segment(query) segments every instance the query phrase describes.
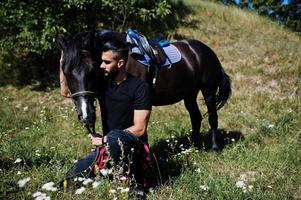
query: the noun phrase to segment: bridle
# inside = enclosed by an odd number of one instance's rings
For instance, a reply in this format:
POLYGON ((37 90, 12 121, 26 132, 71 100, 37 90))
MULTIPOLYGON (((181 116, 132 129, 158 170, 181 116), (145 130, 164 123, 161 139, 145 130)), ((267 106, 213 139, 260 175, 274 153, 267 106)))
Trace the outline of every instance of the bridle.
POLYGON ((77 92, 74 93, 69 95, 68 97, 73 99, 79 96, 91 96, 96 97, 96 93, 92 91, 84 91, 86 90, 77 92))
MULTIPOLYGON (((83 91, 76 92, 72 94, 70 93, 71 94, 67 97, 70 98, 73 100, 74 103, 76 100, 75 98, 77 97, 84 96, 91 96, 95 99, 93 99, 94 103, 94 107, 96 104, 95 104, 96 102, 96 98, 95 100, 96 94, 96 93, 91 91, 87 91, 83 90, 83 91)), ((95 133, 95 129, 94 131, 92 130, 91 129, 89 126, 85 126, 90 134, 95 133)), ((77 111, 77 108, 76 109, 77 111)))

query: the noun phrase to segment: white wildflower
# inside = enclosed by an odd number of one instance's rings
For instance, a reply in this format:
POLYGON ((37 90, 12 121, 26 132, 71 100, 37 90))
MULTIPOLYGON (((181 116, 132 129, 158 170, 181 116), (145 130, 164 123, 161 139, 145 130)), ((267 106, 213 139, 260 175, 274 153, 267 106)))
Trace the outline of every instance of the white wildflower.
POLYGON ((233 138, 230 140, 233 142, 235 142, 235 139, 233 138))
POLYGON ((94 188, 96 188, 102 183, 100 181, 94 181, 92 184, 93 189, 94 188))
POLYGON ((50 200, 50 197, 46 196, 47 197, 38 196, 38 198, 37 196, 35 200, 50 200))
POLYGON ((46 194, 38 191, 34 193, 33 196, 34 197, 36 197, 46 195, 46 194))
POLYGON ((87 185, 92 182, 93 182, 93 180, 89 178, 87 179, 83 182, 83 185, 87 185))
POLYGON ((107 175, 112 173, 112 169, 101 169, 100 171, 103 176, 107 176, 107 175))
POLYGON ((195 171, 198 173, 202 172, 201 171, 200 167, 199 169, 198 167, 195 171))
POLYGON ((85 191, 85 187, 82 187, 78 189, 75 191, 75 194, 81 194, 85 191))
POLYGON ((208 186, 204 185, 200 185, 200 187, 202 190, 206 191, 210 188, 208 186))
POLYGON ((23 160, 21 158, 17 158, 14 162, 15 163, 19 163, 23 160))
POLYGON ((184 150, 180 153, 188 155, 191 151, 192 153, 192 149, 186 149, 184 150))
POLYGON ((49 182, 45 184, 42 186, 42 189, 49 191, 57 191, 57 189, 58 188, 54 187, 54 182, 49 182))
POLYGON ((25 130, 29 130, 30 128, 29 127, 25 127, 25 130))
POLYGON ((17 175, 20 175, 22 173, 19 171, 18 170, 17 175))
POLYGON ((108 174, 108 169, 101 169, 100 171, 103 176, 107 176, 108 174))
POLYGON ((25 111, 29 110, 28 109, 28 106, 27 106, 22 109, 25 111))
POLYGON ((253 185, 249 185, 248 187, 248 191, 252 192, 254 187, 253 185))
POLYGON ((245 188, 245 184, 244 181, 240 180, 236 182, 236 187, 241 188, 245 188))
POLYGON ((23 187, 32 179, 29 177, 22 179, 18 181, 18 183, 19 187, 23 187))
POLYGON ((119 191, 122 193, 128 193, 130 189, 128 188, 123 188, 119 191))
POLYGON ((169 143, 171 141, 167 139, 166 142, 169 143))
POLYGON ((116 190, 114 189, 110 189, 109 192, 110 193, 114 194, 115 192, 116 194, 116 190))
POLYGON ((42 187, 42 189, 46 189, 50 187, 53 187, 54 186, 54 182, 47 182, 49 183, 45 183, 42 187))
POLYGON ((52 199, 48 196, 46 195, 48 194, 44 193, 37 191, 39 192, 35 192, 33 195, 34 198, 35 196, 35 200, 48 200, 52 199))
POLYGON ((127 180, 127 177, 126 176, 122 176, 121 175, 120 180, 123 181, 127 180))
POLYGON ((269 123, 268 128, 272 128, 276 125, 273 124, 270 124, 269 123))
POLYGON ((81 182, 85 181, 86 179, 87 178, 79 177, 78 176, 78 181, 81 182))

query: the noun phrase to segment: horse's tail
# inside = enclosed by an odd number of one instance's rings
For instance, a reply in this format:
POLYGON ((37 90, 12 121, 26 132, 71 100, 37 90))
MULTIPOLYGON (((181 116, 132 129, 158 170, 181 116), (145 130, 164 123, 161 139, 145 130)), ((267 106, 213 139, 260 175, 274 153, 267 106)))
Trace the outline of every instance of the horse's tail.
POLYGON ((224 105, 227 101, 231 95, 231 80, 229 76, 227 75, 223 69, 221 67, 222 79, 218 88, 218 91, 216 101, 216 106, 217 110, 218 110, 224 106, 224 105))

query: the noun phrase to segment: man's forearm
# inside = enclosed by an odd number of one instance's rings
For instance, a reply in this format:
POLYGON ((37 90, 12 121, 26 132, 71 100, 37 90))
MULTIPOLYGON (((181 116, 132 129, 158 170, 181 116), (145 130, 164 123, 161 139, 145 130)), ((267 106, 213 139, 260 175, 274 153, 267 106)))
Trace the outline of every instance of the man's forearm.
POLYGON ((133 136, 139 137, 143 135, 144 135, 144 134, 146 131, 146 127, 139 127, 134 125, 134 126, 129 127, 124 130, 131 132, 133 134, 135 135, 133 136))

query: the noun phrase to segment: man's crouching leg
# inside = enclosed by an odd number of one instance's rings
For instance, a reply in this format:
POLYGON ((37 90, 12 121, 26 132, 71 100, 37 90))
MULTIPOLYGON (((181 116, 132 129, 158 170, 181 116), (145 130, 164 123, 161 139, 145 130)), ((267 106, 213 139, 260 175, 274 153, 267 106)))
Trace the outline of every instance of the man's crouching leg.
POLYGON ((118 172, 122 167, 121 172, 122 170, 123 174, 135 179, 136 183, 141 183, 141 178, 139 175, 139 171, 137 166, 139 165, 139 153, 141 149, 142 144, 140 140, 131 133, 127 131, 119 130, 113 130, 108 133, 107 137, 108 149, 110 153, 110 158, 113 160, 116 167, 119 167, 118 172))

